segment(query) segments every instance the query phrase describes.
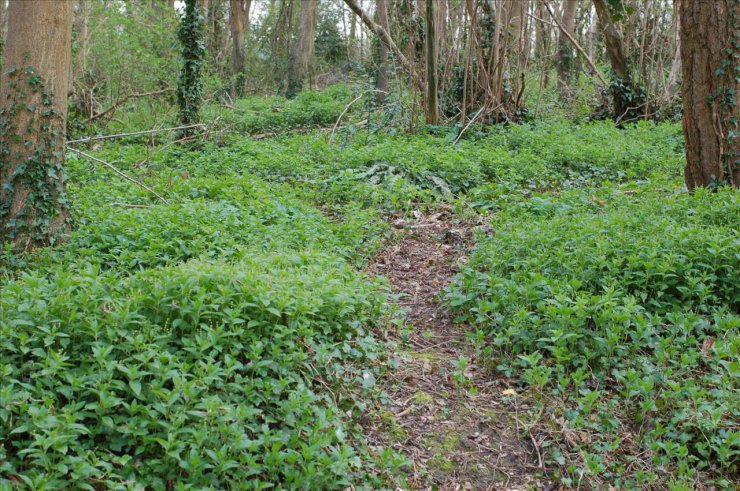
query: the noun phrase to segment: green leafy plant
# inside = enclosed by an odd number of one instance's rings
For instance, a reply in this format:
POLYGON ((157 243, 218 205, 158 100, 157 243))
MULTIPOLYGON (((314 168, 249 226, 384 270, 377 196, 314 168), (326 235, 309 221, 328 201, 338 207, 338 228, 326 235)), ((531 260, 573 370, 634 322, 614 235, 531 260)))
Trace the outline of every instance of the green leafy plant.
MULTIPOLYGON (((519 374, 523 382, 566 401, 561 414, 569 430, 588 433, 581 443, 587 459, 575 468, 563 467, 565 482, 580 472, 626 487, 636 486, 640 477, 623 469, 626 462, 645 449, 652 453, 651 480, 676 478, 680 482, 717 479, 718 485, 737 472, 737 420, 740 410, 735 400, 740 302, 739 205, 735 191, 684 193, 670 183, 617 186, 536 195, 522 202, 503 205, 495 236, 481 240, 455 286, 448 291, 449 302, 460 310, 460 316, 488 334, 479 348, 495 368, 511 375, 519 374), (613 447, 628 438, 636 443, 634 449, 622 446, 624 458, 611 454, 613 447)), ((551 454, 556 463, 565 449, 551 454)))

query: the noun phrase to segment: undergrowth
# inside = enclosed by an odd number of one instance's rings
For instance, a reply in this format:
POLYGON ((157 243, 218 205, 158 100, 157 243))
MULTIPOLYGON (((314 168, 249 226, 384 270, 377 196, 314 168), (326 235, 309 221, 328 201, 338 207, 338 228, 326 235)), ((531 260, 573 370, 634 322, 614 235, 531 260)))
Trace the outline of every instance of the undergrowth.
MULTIPOLYGON (((286 187, 248 176, 191 177, 139 170, 139 175, 168 197, 167 205, 144 191, 74 159, 69 160, 76 227, 67 244, 22 258, 5 253, 0 305, 0 482, 35 489, 57 489, 71 485, 77 489, 266 489, 278 483, 284 488, 339 489, 354 485, 381 487, 404 461, 392 452, 370 453, 359 441, 354 422, 374 393, 368 375, 385 367, 383 344, 376 337, 389 316, 384 283, 369 279, 355 268, 375 249, 383 225, 372 212, 350 209, 332 221, 286 187)), ((129 172, 136 172, 133 160, 117 163, 129 172)))
POLYGON ((448 293, 448 300, 476 330, 470 335, 492 368, 519 379, 542 401, 543 424, 551 431, 547 455, 552 463, 560 466, 564 483, 572 486, 583 479, 624 488, 664 487, 690 489, 710 483, 726 489, 737 479, 740 444, 738 392, 738 358, 740 326, 740 235, 740 203, 734 190, 688 195, 675 181, 669 180, 537 193, 527 199, 502 205, 501 197, 494 197, 499 211, 493 235, 480 238, 465 269, 448 293))
POLYGON ((543 447, 548 473, 566 485, 689 489, 701 483, 727 488, 737 481, 740 446, 737 393, 740 264, 737 191, 687 194, 680 183, 683 153, 680 126, 642 122, 619 130, 606 121, 578 124, 558 119, 468 132, 456 145, 457 131, 435 128, 412 135, 392 134, 373 124, 358 124, 367 105, 361 100, 347 112, 353 127, 333 134, 309 129, 333 125, 354 95, 351 87, 341 86, 302 94, 292 102, 279 98, 245 98, 227 108, 212 106, 205 109, 224 131, 196 147, 172 146, 153 152, 150 137, 132 137, 88 149, 159 192, 168 202, 77 157, 67 159, 75 227, 69 242, 25 256, 0 252, 0 487, 108 489, 264 489, 270 487, 312 489, 379 488, 403 485, 405 458, 387 449, 369 449, 356 425, 366 406, 381 395, 373 383, 388 365, 381 333, 397 316, 383 281, 360 272, 387 233, 389 219, 449 201, 458 210, 491 218, 493 233, 482 232, 456 283, 447 291, 448 301, 473 328, 469 335, 492 370, 516 378, 540 404, 529 429, 548 435, 543 447), (278 133, 270 139, 252 139, 257 133, 278 133))

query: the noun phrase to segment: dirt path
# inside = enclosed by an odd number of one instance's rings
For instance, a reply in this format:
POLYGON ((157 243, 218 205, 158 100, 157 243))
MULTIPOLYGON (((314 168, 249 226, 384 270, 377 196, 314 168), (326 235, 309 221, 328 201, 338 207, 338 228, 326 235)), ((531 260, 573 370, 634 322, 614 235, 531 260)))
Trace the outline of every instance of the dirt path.
POLYGON ((371 274, 387 276, 396 294, 402 294, 399 304, 407 310, 406 328, 398 334, 397 369, 385 387, 392 404, 379 408, 364 426, 371 444, 393 448, 406 454, 413 462, 410 488, 452 490, 544 489, 543 482, 537 482, 538 456, 531 442, 521 435, 523 427, 519 415, 524 409, 517 398, 504 394, 510 387, 505 380, 497 379, 478 365, 475 354, 465 339, 465 326, 453 324, 453 316, 439 303, 439 294, 458 271, 457 263, 466 261, 465 254, 472 241, 472 229, 456 221, 451 211, 444 210, 425 216, 419 214, 414 222, 396 222, 397 234, 386 245, 369 268, 371 274))

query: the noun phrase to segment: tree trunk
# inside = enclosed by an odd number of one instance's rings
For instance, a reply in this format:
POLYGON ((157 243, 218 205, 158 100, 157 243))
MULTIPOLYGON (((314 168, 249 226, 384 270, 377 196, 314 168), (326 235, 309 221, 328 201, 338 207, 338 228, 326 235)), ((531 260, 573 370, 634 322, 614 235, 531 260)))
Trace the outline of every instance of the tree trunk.
POLYGON ((610 89, 614 107, 614 117, 619 124, 626 119, 633 119, 642 107, 643 92, 633 82, 627 59, 624 53, 624 42, 612 20, 606 0, 593 0, 597 15, 604 34, 606 49, 612 70, 612 81, 610 89))
POLYGON ((90 5, 84 0, 78 0, 77 11, 74 18, 78 44, 78 48, 77 57, 74 61, 74 69, 73 74, 76 73, 78 77, 84 77, 87 70, 87 60, 89 56, 89 42, 90 38, 89 27, 89 18, 90 14, 89 9, 90 5))
MULTIPOLYGON (((200 1, 196 4, 196 0, 185 0, 185 11, 180 23, 177 34, 181 47, 182 66, 177 91, 177 98, 179 109, 179 120, 182 125, 191 125, 197 122, 199 110, 202 100, 202 90, 201 69, 206 54, 203 42, 203 14, 200 1)), ((194 131, 191 127, 181 132, 181 136, 189 136, 194 131)))
POLYGON ((380 42, 385 44, 388 49, 393 52, 399 62, 410 76, 411 80, 415 83, 417 88, 421 87, 419 81, 419 77, 408 57, 398 47, 394 42, 390 35, 389 30, 375 23, 370 17, 355 0, 344 0, 347 5, 380 40, 380 42))
POLYGON ((550 48, 550 26, 543 21, 547 16, 547 11, 544 2, 536 2, 535 10, 537 18, 542 20, 537 20, 535 35, 535 53, 537 58, 541 65, 541 68, 544 72, 543 87, 547 87, 549 82, 549 75, 550 65, 548 56, 550 48))
POLYGON ((547 52, 547 41, 545 29, 545 23, 540 19, 545 19, 546 15, 545 7, 542 2, 537 2, 535 5, 535 15, 537 19, 535 26, 535 55, 541 62, 547 52))
POLYGON ((8 12, 9 20, 3 71, 0 81, 0 242, 12 242, 20 251, 53 243, 69 230, 69 212, 64 181, 64 152, 67 108, 67 94, 71 55, 72 18, 73 8, 72 0, 58 0, 53 2, 36 2, 14 1, 9 4, 8 12))
POLYGON ((598 37, 598 18, 594 9, 590 15, 589 27, 588 32, 588 57, 592 60, 596 58, 596 54, 598 37))
POLYGON ((243 95, 244 83, 244 79, 245 57, 244 53, 245 33, 248 22, 248 16, 251 5, 251 0, 230 0, 230 18, 232 42, 232 89, 231 94, 234 99, 243 95))
POLYGON ((223 75, 222 68, 225 68, 222 62, 228 49, 227 41, 227 37, 224 32, 222 21, 225 16, 225 7, 224 0, 209 0, 207 3, 208 7, 206 12, 208 40, 207 49, 219 72, 223 75))
MULTIPOLYGON (((377 44, 377 57, 378 63, 376 85, 378 91, 376 99, 379 105, 383 104, 386 96, 390 89, 388 74, 388 48, 384 42, 380 41, 377 44)), ((388 32, 389 27, 387 5, 387 0, 377 0, 376 7, 376 23, 388 32)), ((351 18, 355 19, 354 14, 351 18)))
POLYGON ((288 69, 286 97, 293 98, 302 90, 305 76, 308 71, 310 62, 313 56, 315 35, 316 35, 317 19, 317 2, 314 0, 301 0, 301 9, 299 30, 297 40, 290 56, 288 69))
POLYGON ((611 18, 606 0, 593 0, 598 18, 603 30, 607 54, 610 61, 611 67, 615 75, 623 79, 627 79, 631 78, 627 60, 624 54, 623 42, 619 33, 611 18))
MULTIPOLYGON (((0 57, 2 56, 4 43, 5 39, 6 13, 6 0, 0 0, 0 57)), ((0 63, 0 67, 3 65, 0 63)))
MULTIPOLYGON (((356 60, 357 36, 357 19, 355 15, 350 14, 350 34, 349 38, 350 42, 349 54, 350 60, 356 60)), ((377 15, 377 11, 378 7, 376 9, 376 17, 377 15)))
POLYGON ((426 120, 427 124, 437 125, 439 121, 439 115, 437 71, 436 23, 436 4, 438 0, 426 0, 426 44, 426 61, 427 77, 426 92, 427 98, 426 111, 426 120))
POLYGON ((676 87, 678 83, 678 76, 681 69, 681 49, 680 26, 680 11, 677 6, 675 13, 675 48, 674 55, 665 88, 663 99, 663 104, 669 104, 673 99, 676 92, 676 87))
POLYGON ((738 64, 737 29, 740 10, 736 0, 713 0, 709 1, 683 1, 679 3, 680 12, 681 62, 683 79, 682 92, 684 109, 683 124, 686 146, 687 164, 685 170, 685 182, 690 191, 697 187, 712 187, 722 183, 740 187, 740 105, 736 96, 740 91, 740 82, 735 71, 738 64))
MULTIPOLYGON (((561 98, 566 98, 566 92, 571 81, 573 69, 573 63, 575 58, 571 44, 571 42, 565 34, 561 32, 559 36, 558 43, 557 73, 558 77, 558 88, 561 98)), ((578 0, 565 0, 563 8, 562 26, 569 34, 575 38, 575 23, 577 12, 578 0)))

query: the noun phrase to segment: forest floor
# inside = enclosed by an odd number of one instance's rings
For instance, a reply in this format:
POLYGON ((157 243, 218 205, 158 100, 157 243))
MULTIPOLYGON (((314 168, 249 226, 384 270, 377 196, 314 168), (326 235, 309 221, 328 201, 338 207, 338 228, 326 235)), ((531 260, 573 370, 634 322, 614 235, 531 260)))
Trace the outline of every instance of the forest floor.
POLYGON ((391 404, 379 408, 365 421, 365 429, 370 445, 390 447, 408 456, 412 463, 409 486, 413 489, 438 489, 445 490, 544 489, 547 485, 541 481, 542 462, 534 443, 526 439, 526 423, 521 420, 528 407, 511 387, 514 382, 501 378, 492 378, 490 372, 477 364, 475 350, 466 339, 466 326, 454 323, 454 317, 441 302, 440 295, 458 271, 458 265, 467 262, 466 252, 472 245, 474 226, 457 219, 448 207, 429 214, 414 213, 415 221, 395 221, 396 232, 377 255, 369 268, 370 273, 387 277, 394 293, 399 296, 398 304, 406 310, 406 326, 397 337, 398 349, 395 355, 398 368, 387 377, 384 383, 391 404))

